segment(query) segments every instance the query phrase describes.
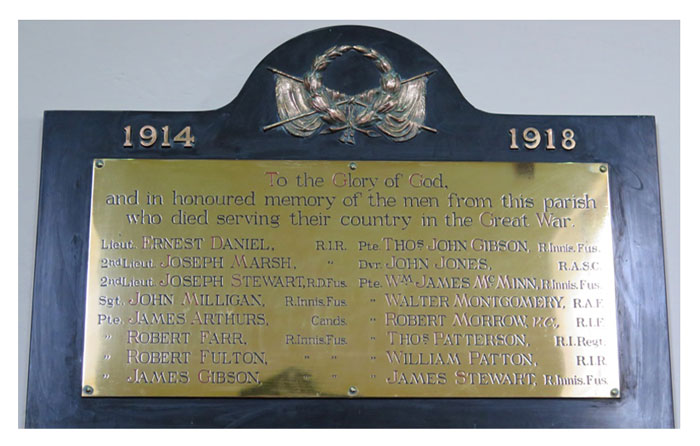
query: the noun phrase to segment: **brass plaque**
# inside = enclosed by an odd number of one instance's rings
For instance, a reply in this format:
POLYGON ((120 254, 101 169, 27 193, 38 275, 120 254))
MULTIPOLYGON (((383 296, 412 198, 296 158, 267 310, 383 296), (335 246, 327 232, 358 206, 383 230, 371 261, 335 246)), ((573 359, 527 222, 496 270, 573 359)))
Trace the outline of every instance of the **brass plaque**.
POLYGON ((92 194, 83 367, 83 396, 290 397, 619 397, 619 380, 612 237, 606 164, 566 163, 265 161, 95 159, 92 194))

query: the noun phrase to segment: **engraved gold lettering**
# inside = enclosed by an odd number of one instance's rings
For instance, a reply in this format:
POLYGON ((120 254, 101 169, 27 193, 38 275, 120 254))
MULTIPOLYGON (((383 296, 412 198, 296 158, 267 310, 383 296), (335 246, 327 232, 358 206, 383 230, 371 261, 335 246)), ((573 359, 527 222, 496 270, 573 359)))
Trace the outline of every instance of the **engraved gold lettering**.
MULTIPOLYGON (((306 398, 330 397, 487 398, 620 397, 614 267, 608 183, 610 172, 599 163, 539 163, 350 161, 204 160, 188 159, 102 159, 94 161, 84 326, 83 385, 94 390, 83 397, 249 397, 306 398)), ((578 142, 573 130, 527 124, 510 130, 510 150, 521 150, 519 157, 572 149, 578 142)), ((138 149, 177 151, 194 142, 192 132, 167 121, 124 126, 124 139, 138 149)))

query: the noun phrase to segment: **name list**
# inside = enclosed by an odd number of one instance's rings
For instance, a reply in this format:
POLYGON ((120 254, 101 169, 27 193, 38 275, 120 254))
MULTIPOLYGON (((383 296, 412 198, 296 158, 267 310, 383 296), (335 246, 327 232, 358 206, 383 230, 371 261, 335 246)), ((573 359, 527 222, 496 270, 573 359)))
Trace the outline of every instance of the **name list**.
POLYGON ((360 397, 612 397, 619 395, 619 382, 614 279, 607 169, 598 164, 450 162, 383 162, 175 160, 101 160, 94 167, 86 304, 83 396, 360 397))

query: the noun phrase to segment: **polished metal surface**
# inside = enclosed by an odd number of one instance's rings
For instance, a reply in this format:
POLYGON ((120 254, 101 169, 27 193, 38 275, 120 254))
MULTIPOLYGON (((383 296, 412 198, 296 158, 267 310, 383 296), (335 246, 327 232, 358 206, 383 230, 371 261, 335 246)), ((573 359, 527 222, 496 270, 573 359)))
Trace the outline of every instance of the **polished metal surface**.
POLYGON ((94 161, 83 363, 82 396, 343 397, 620 397, 613 253, 607 165, 596 163, 161 160, 101 159, 94 161))

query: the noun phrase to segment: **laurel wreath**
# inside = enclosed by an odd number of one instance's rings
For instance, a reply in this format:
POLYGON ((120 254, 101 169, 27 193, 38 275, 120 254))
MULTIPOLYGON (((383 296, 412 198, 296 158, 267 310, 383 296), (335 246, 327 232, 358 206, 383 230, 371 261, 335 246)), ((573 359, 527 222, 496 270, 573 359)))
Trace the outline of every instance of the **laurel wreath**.
POLYGON ((382 119, 382 115, 392 111, 398 104, 398 97, 401 87, 401 82, 398 74, 394 72, 388 59, 374 50, 360 45, 342 45, 332 47, 314 59, 311 70, 304 77, 304 86, 310 98, 310 103, 314 110, 320 113, 322 119, 332 126, 329 131, 337 131, 350 127, 374 137, 376 132, 359 128, 367 127, 382 119), (380 89, 366 92, 349 98, 345 94, 324 87, 322 83, 322 74, 332 61, 352 50, 372 61, 381 74, 380 89), (348 116, 354 112, 355 107, 345 107, 345 111, 340 107, 346 104, 356 104, 363 107, 362 111, 356 116, 348 116))

